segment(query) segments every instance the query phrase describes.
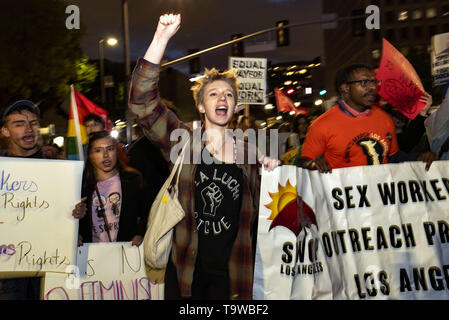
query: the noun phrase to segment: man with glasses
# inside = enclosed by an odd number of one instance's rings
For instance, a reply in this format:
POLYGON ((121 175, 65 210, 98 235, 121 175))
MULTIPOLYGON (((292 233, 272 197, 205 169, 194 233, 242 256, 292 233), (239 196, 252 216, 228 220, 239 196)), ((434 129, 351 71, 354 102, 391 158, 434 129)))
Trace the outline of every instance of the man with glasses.
POLYGON ((303 146, 301 158, 298 165, 305 168, 322 172, 330 172, 334 168, 390 163, 406 161, 423 161, 427 163, 426 170, 430 167, 431 162, 438 159, 434 153, 427 152, 420 155, 414 154, 407 154, 399 150, 393 120, 383 111, 373 105, 377 97, 377 87, 381 84, 376 80, 373 67, 361 64, 354 64, 343 69, 337 75, 335 83, 340 96, 336 105, 318 118, 311 124, 303 146))

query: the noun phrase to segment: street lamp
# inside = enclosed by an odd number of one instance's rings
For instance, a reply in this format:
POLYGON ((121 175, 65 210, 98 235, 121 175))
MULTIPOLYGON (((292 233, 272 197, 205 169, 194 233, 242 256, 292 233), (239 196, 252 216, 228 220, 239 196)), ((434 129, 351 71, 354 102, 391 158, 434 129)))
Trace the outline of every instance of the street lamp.
POLYGON ((107 44, 110 46, 114 46, 117 45, 118 41, 116 38, 110 38, 107 40, 107 44))
MULTIPOLYGON (((106 99, 105 87, 104 82, 104 45, 105 41, 104 39, 100 39, 98 43, 99 56, 100 70, 100 77, 101 95, 101 99, 102 107, 105 107, 106 99)), ((107 45, 112 46, 113 46, 117 45, 118 41, 116 38, 111 37, 106 40, 107 45)))

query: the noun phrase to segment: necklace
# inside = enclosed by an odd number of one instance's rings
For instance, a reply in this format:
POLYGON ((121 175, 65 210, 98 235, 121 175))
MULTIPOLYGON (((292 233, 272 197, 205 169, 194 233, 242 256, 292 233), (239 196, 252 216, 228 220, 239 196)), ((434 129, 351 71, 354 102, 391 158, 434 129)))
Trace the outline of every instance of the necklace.
MULTIPOLYGON (((233 146, 234 158, 234 162, 238 161, 237 160, 237 153, 236 146, 235 137, 232 137, 233 146)), ((214 156, 218 154, 220 149, 219 148, 217 149, 213 148, 210 152, 211 155, 214 156)), ((221 148, 222 149, 224 145, 225 147, 226 139, 224 139, 225 141, 222 143, 221 148)))

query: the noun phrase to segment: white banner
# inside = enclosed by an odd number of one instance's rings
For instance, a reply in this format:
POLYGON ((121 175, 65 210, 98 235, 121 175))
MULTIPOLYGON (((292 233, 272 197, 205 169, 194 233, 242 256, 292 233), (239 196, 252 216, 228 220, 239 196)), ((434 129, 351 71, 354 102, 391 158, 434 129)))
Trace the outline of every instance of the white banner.
POLYGON ((253 58, 229 57, 229 69, 237 69, 237 74, 239 82, 239 91, 238 104, 257 104, 266 105, 266 82, 267 60, 266 58, 253 58))
POLYGON ((164 286, 150 282, 146 275, 143 250, 143 245, 138 247, 132 246, 130 242, 118 242, 114 243, 88 243, 78 248, 77 265, 69 267, 66 271, 72 274, 64 274, 46 273, 43 283, 43 300, 162 300, 164 295, 164 286))
POLYGON ((45 271, 63 272, 68 265, 75 263, 78 232, 78 221, 72 217, 72 211, 76 203, 80 201, 81 181, 84 162, 75 161, 11 158, 0 157, 0 278, 42 275, 45 271))
POLYGON ((254 290, 254 299, 449 299, 449 161, 438 161, 433 163, 429 171, 425 171, 424 163, 418 162, 334 169, 330 175, 284 165, 271 172, 264 171, 262 177, 254 290), (300 227, 306 220, 310 222, 310 227, 300 227))

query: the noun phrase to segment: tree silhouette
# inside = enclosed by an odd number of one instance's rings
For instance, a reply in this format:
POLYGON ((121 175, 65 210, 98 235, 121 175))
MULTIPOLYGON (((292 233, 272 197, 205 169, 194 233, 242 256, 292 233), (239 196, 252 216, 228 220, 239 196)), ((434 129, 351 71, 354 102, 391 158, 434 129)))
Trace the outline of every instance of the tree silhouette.
POLYGON ((7 0, 1 2, 0 22, 0 108, 4 108, 8 104, 19 99, 29 99, 40 104, 41 109, 45 109, 52 105, 60 103, 69 93, 69 84, 74 82, 81 77, 85 80, 86 70, 80 72, 77 68, 87 63, 80 47, 80 40, 87 30, 82 23, 80 29, 66 29, 66 19, 70 16, 64 12, 69 4, 59 0, 29 0, 15 1, 7 0))

